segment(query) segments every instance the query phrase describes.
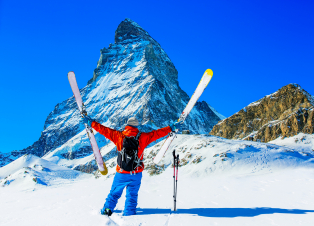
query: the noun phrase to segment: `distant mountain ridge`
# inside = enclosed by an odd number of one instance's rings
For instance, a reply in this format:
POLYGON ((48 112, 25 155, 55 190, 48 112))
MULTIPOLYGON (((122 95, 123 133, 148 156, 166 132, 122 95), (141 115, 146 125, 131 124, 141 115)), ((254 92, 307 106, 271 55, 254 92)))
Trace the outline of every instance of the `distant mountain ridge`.
POLYGON ((257 101, 250 104, 233 115, 221 121, 216 125, 214 127, 210 134, 230 139, 238 139, 264 142, 268 142, 276 139, 279 137, 285 138, 294 136, 300 133, 313 134, 314 130, 314 97, 296 84, 290 84, 283 87, 277 91, 257 101))
MULTIPOLYGON (((142 124, 140 128, 143 132, 167 126, 173 121, 177 119, 190 98, 179 86, 178 79, 178 72, 168 56, 158 43, 142 28, 136 22, 126 18, 118 27, 115 33, 115 43, 106 48, 101 49, 101 55, 92 78, 85 87, 80 90, 89 115, 97 121, 106 126, 120 130, 124 128, 127 119, 132 116, 136 116, 142 124)), ((45 122, 44 129, 39 140, 32 145, 20 151, 14 151, 5 157, 6 161, 0 163, 0 167, 25 154, 31 154, 41 157, 54 150, 56 160, 82 158, 92 153, 89 142, 80 119, 80 115, 73 96, 68 99, 56 105, 55 109, 49 114, 45 122)), ((197 103, 187 119, 185 126, 191 133, 208 134, 215 124, 224 117, 204 101, 197 103)), ((97 133, 96 138, 100 147, 105 146, 109 141, 97 133)), ((79 80, 80 75, 76 75, 79 80)))

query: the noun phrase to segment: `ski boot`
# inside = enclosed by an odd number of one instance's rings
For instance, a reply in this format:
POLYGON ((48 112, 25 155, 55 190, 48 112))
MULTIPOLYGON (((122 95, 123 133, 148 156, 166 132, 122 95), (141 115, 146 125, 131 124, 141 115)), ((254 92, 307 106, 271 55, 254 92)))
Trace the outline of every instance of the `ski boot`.
POLYGON ((104 215, 111 216, 112 214, 112 213, 111 209, 107 208, 104 209, 104 207, 101 211, 101 214, 104 215))

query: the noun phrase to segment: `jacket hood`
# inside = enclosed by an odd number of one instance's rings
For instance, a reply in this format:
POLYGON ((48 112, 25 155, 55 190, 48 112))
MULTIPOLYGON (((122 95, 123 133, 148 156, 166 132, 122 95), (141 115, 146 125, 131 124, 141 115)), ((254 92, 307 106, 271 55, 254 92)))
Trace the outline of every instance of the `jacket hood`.
POLYGON ((122 132, 125 136, 130 137, 134 137, 138 134, 139 130, 135 127, 130 126, 126 126, 123 132, 122 132))

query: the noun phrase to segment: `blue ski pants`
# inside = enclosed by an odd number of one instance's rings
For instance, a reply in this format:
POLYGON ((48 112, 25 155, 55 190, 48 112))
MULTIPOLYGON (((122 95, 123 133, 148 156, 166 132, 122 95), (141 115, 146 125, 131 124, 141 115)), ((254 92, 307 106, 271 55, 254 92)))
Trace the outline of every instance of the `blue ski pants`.
POLYGON ((104 204, 104 209, 108 208, 112 210, 113 211, 117 204, 118 200, 121 196, 124 189, 126 186, 126 198, 123 216, 133 215, 136 214, 136 210, 138 197, 138 193, 141 183, 142 176, 142 172, 134 175, 128 174, 124 174, 116 172, 111 189, 109 194, 106 199, 105 206, 104 204))

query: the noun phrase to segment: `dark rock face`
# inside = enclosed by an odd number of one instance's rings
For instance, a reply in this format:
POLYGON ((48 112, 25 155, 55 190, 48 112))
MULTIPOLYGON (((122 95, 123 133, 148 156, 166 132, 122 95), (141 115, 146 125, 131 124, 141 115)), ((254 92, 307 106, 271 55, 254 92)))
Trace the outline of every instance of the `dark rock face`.
POLYGON ((0 167, 1 167, 8 164, 9 163, 17 159, 16 157, 10 154, 6 153, 0 153, 0 167))
POLYGON ((128 42, 131 42, 139 38, 140 38, 147 41, 156 42, 148 33, 147 31, 146 31, 136 23, 128 18, 126 19, 120 23, 116 31, 115 32, 115 42, 116 44, 122 42, 126 40, 128 40, 128 42))
MULTIPOLYGON (((89 161, 84 164, 81 164, 74 167, 73 169, 76 170, 87 173, 97 173, 98 169, 98 167, 96 162, 93 158, 93 160, 89 161)), ((114 148, 105 155, 103 157, 104 162, 105 162, 110 159, 115 158, 117 158, 118 154, 117 148, 114 148)), ((111 168, 116 166, 116 161, 112 163, 114 164, 108 165, 106 166, 111 168)))
MULTIPOLYGON (((115 34, 115 43, 106 48, 101 49, 101 54, 92 78, 84 88, 80 90, 81 94, 89 115, 98 122, 106 126, 119 130, 123 129, 128 118, 135 115, 142 124, 140 130, 145 132, 164 127, 178 118, 190 98, 179 86, 178 79, 178 72, 168 56, 158 43, 142 28, 136 23, 129 19, 125 19, 118 27, 115 34)), ((81 158, 92 154, 89 142, 80 119, 80 115, 74 97, 70 98, 56 105, 55 109, 49 114, 45 122, 44 129, 39 139, 33 145, 22 150, 12 152, 10 156, 16 158, 26 154, 32 154, 40 157, 44 156, 48 158, 56 156, 61 159, 72 159, 81 158)), ((196 104, 186 121, 186 128, 192 133, 208 133, 221 118, 205 101, 196 104)), ((110 142, 99 134, 95 134, 99 147, 104 146, 110 142)), ((89 165, 79 167, 88 171, 96 167, 89 165)))
POLYGON ((69 160, 81 158, 85 157, 93 153, 93 151, 91 146, 85 146, 81 148, 80 148, 74 152, 69 152, 61 154, 60 155, 64 158, 69 160))
POLYGON ((298 85, 294 84, 290 84, 283 87, 276 92, 261 99, 249 105, 230 117, 221 121, 216 125, 215 125, 210 134, 230 139, 239 139, 255 141, 268 142, 279 137, 290 137, 296 135, 301 132, 311 134, 313 133, 314 119, 313 113, 314 107, 314 98, 298 85))

